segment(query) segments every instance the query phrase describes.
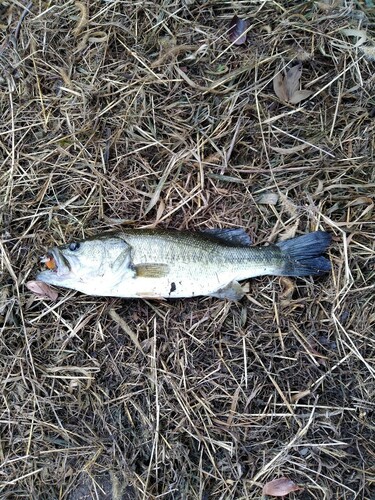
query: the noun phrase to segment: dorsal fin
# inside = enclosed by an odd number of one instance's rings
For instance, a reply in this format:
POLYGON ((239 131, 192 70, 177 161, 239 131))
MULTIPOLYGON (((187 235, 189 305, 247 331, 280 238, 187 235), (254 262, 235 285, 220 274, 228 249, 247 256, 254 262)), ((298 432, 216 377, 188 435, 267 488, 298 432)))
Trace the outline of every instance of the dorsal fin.
POLYGON ((252 243, 250 236, 241 228, 227 229, 214 228, 216 229, 207 229, 200 231, 207 235, 222 241, 228 244, 235 246, 250 246, 252 243))

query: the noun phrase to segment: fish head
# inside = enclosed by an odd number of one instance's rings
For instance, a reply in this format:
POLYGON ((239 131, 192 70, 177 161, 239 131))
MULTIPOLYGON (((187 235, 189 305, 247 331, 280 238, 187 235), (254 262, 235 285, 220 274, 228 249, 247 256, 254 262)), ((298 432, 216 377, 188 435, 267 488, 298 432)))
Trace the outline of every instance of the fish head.
POLYGON ((50 248, 41 260, 48 268, 37 275, 36 279, 49 284, 78 290, 94 295, 97 291, 104 295, 106 288, 110 289, 127 274, 131 271, 131 248, 121 237, 111 237, 107 236, 79 241, 74 241, 66 245, 50 248))

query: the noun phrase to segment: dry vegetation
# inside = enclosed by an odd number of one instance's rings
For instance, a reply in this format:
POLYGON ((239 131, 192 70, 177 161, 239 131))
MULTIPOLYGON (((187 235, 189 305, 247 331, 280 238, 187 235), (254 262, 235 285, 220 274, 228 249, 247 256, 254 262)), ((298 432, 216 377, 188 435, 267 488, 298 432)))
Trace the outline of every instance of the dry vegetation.
POLYGON ((374 283, 375 274, 374 227, 375 8, 371 1, 279 2, 275 1, 133 0, 35 1, 27 14, 22 0, 0 3, 1 48, 0 57, 0 185, 1 219, 0 372, 1 390, 0 497, 16 499, 260 499, 265 482, 284 476, 304 488, 289 495, 291 499, 371 499, 374 485, 374 330, 375 326, 374 283), (49 246, 123 225, 181 228, 244 227, 258 245, 321 228, 334 233, 331 277, 292 280, 268 277, 251 280, 249 296, 238 304, 205 298, 158 302, 89 297, 61 289, 56 303, 33 296, 24 285, 35 276, 39 258, 49 246), (302 61, 301 87, 314 93, 297 104, 284 103, 273 91, 274 74, 302 61), (229 42, 227 30, 234 13, 249 20, 247 43, 238 47, 229 42))

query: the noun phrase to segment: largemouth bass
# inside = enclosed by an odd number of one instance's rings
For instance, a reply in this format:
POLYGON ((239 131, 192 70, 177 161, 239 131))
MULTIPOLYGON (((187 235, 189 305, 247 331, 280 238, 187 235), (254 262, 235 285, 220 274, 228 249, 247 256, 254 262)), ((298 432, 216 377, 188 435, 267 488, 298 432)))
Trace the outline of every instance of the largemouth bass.
POLYGON ((154 298, 175 298, 199 296, 211 296, 236 300, 242 299, 244 292, 238 281, 262 275, 297 276, 320 275, 331 270, 330 262, 322 254, 330 244, 331 237, 327 232, 318 231, 268 246, 252 247, 248 235, 241 229, 212 230, 197 232, 166 230, 132 229, 91 238, 50 249, 43 259, 48 269, 39 273, 36 279, 46 283, 76 290, 89 295, 102 296, 154 298))

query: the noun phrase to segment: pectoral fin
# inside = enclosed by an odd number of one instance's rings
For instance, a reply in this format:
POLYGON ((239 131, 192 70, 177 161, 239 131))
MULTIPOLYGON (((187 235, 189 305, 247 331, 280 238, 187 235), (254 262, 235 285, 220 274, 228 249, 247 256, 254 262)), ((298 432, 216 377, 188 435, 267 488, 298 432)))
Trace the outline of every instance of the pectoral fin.
POLYGON ((215 292, 209 295, 217 298, 226 299, 234 301, 238 301, 242 299, 245 294, 245 291, 237 281, 232 281, 227 285, 221 288, 215 292))
POLYGON ((140 264, 135 267, 136 276, 146 278, 161 278, 167 276, 169 272, 169 267, 167 264, 149 263, 140 264))

